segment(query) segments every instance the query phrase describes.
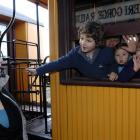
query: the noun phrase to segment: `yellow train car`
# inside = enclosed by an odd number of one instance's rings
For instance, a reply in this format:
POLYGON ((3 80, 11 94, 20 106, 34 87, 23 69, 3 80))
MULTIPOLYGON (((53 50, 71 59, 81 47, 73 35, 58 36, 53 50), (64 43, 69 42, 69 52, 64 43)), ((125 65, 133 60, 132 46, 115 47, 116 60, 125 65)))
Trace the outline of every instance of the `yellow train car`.
MULTIPOLYGON (((52 128, 52 134, 50 139, 57 140, 139 140, 140 136, 139 132, 140 128, 140 107, 139 109, 140 101, 140 79, 134 79, 126 83, 118 82, 111 82, 107 80, 101 81, 83 77, 72 70, 65 70, 67 71, 51 73, 50 76, 51 108, 52 128)), ((103 23, 107 36, 116 36, 120 38, 123 34, 139 34, 140 32, 139 24, 140 26, 140 0, 134 0, 125 1, 121 0, 99 0, 101 1, 91 0, 40 0, 38 4, 40 4, 48 8, 49 12, 49 27, 50 49, 50 57, 51 61, 55 60, 61 56, 66 54, 77 42, 77 35, 75 31, 81 24, 88 21, 97 20, 101 21, 103 23)), ((32 32, 34 25, 26 22, 16 22, 16 36, 23 40, 29 41, 33 39, 32 32)), ((23 50, 17 50, 17 55, 24 55, 23 50)), ((44 138, 46 134, 42 133, 44 139, 49 139, 48 137, 44 138)), ((30 0, 36 4, 37 0, 30 0)), ((26 47, 25 51, 27 51, 26 47)))
MULTIPOLYGON (((131 140, 135 139, 136 140, 140 139, 139 132, 140 127, 139 118, 140 113, 139 104, 140 95, 139 82, 119 83, 93 81, 82 79, 77 80, 71 79, 63 79, 62 75, 57 74, 59 73, 55 73, 51 75, 51 84, 52 106, 52 126, 53 136, 52 134, 54 140, 131 140), (65 84, 61 84, 60 81, 63 83, 65 84)), ((94 10, 100 15, 100 19, 106 24, 106 28, 110 35, 114 36, 115 35, 130 34, 139 33, 139 29, 138 25, 139 21, 139 18, 134 20, 133 19, 137 14, 139 8, 135 5, 137 2, 138 6, 139 1, 104 1, 106 0, 98 1, 82 1, 78 0, 70 1, 58 0, 60 1, 52 0, 48 1, 48 6, 50 13, 50 35, 51 57, 52 60, 59 58, 59 50, 65 46, 66 52, 72 44, 73 38, 73 32, 76 19, 79 24, 85 22, 92 19, 94 10), (75 14, 77 15, 77 19, 74 18, 75 14), (70 40, 65 43, 63 40, 70 40), (60 35, 58 31, 61 31, 60 35), (138 8, 137 10, 134 8, 138 8), (71 43, 70 45, 67 43, 71 43)))

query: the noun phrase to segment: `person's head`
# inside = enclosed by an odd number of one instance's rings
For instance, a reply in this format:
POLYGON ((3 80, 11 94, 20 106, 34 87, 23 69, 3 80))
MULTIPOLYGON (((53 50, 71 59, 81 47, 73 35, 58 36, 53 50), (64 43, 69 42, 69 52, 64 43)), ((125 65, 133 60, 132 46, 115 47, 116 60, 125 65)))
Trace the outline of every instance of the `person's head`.
POLYGON ((94 22, 87 22, 87 23, 80 27, 78 32, 80 40, 79 41, 81 48, 82 51, 86 53, 93 52, 91 51, 95 50, 96 47, 101 40, 103 36, 103 26, 102 28, 101 24, 94 22))
POLYGON ((120 41, 121 40, 117 37, 112 37, 114 36, 106 38, 105 44, 107 47, 111 47, 111 48, 116 46, 120 41))
POLYGON ((118 64, 123 65, 124 65, 128 62, 129 58, 129 52, 128 52, 124 49, 122 48, 127 46, 127 44, 125 43, 121 43, 117 45, 116 44, 115 51, 115 59, 118 64))

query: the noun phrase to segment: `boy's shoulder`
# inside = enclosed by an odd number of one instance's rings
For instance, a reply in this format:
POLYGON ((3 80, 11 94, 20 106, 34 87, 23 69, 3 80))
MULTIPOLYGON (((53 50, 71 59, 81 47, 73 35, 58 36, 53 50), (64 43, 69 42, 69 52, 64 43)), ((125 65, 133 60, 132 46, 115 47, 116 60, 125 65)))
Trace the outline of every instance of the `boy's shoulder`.
POLYGON ((101 48, 101 52, 104 53, 113 53, 114 52, 114 48, 104 46, 102 46, 98 48, 101 48))
POLYGON ((79 51, 80 47, 80 45, 78 45, 73 48, 75 51, 79 51))
POLYGON ((103 60, 102 61, 109 63, 107 62, 114 63, 115 62, 114 57, 114 52, 112 48, 104 47, 100 49, 99 57, 103 60))
POLYGON ((72 57, 77 55, 80 48, 80 46, 75 46, 77 47, 73 47, 66 55, 66 56, 71 57, 72 55, 72 57))
POLYGON ((70 51, 72 53, 78 52, 80 48, 80 46, 75 46, 77 47, 73 47, 70 51))

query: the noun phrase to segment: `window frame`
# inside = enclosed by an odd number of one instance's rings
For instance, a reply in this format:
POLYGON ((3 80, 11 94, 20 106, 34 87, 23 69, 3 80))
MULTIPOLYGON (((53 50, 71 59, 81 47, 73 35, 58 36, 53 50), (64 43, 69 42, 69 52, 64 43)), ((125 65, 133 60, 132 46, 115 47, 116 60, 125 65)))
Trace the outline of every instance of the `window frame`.
MULTIPOLYGON (((74 9, 74 0, 58 0, 58 27, 59 31, 58 35, 59 37, 59 57, 63 56, 63 55, 67 54, 72 47, 73 42, 74 30, 74 23, 75 19, 73 17, 75 16, 74 9)), ((135 79, 129 82, 125 82, 125 83, 115 81, 115 82, 110 81, 106 80, 107 81, 101 81, 93 80, 88 78, 82 77, 75 77, 71 78, 71 70, 65 70, 60 72, 60 83, 66 85, 74 85, 97 86, 117 87, 119 87, 140 88, 140 79, 135 79)))

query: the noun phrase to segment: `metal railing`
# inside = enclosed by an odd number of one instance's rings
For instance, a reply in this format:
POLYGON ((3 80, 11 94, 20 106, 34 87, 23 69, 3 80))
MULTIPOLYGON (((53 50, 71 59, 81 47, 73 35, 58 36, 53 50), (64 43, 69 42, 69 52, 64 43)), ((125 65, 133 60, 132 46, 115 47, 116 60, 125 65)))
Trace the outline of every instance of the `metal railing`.
POLYGON ((48 107, 47 98, 47 93, 48 92, 47 88, 51 89, 50 88, 50 78, 48 73, 42 76, 34 76, 29 74, 26 70, 26 68, 30 67, 34 67, 35 68, 44 63, 48 57, 45 58, 44 61, 40 60, 37 55, 36 59, 18 58, 15 57, 15 53, 17 45, 23 45, 24 47, 35 46, 37 50, 37 44, 20 40, 14 40, 11 42, 7 42, 12 44, 14 47, 12 56, 14 56, 13 58, 7 57, 9 58, 3 58, 6 63, 4 64, 6 73, 8 73, 9 77, 10 77, 8 86, 9 88, 9 90, 15 98, 18 103, 23 111, 24 114, 29 124, 33 122, 31 121, 40 117, 44 118, 45 122, 45 126, 44 130, 46 134, 50 133, 51 132, 50 127, 48 130, 48 119, 51 115, 50 112, 47 111, 48 107))

